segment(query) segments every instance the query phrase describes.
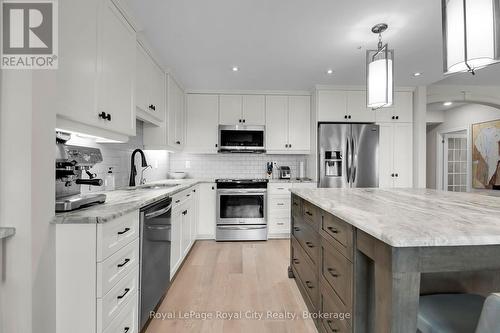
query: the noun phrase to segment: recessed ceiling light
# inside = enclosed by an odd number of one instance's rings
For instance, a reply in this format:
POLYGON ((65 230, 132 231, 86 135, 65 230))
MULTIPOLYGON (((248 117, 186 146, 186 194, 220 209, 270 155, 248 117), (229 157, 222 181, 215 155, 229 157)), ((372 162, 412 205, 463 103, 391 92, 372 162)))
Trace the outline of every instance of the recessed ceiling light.
POLYGON ((329 75, 332 75, 334 71, 331 69, 329 69, 325 72, 329 75))
POLYGON ((233 66, 232 69, 233 72, 235 72, 239 71, 239 67, 235 66, 233 66))
POLYGON ((422 75, 422 73, 420 72, 416 72, 412 75, 415 77, 418 77, 422 75))
POLYGON ((446 106, 451 106, 453 103, 449 101, 448 102, 444 102, 443 105, 446 106))

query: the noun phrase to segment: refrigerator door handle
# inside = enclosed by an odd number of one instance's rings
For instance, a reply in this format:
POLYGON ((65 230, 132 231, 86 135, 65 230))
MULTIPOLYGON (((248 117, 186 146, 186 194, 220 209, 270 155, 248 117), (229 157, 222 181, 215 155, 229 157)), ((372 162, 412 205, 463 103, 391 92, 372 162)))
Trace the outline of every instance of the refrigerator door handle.
POLYGON ((356 151, 355 142, 354 138, 351 138, 352 146, 351 145, 352 153, 351 157, 352 159, 351 164, 352 172, 351 170, 352 176, 352 183, 354 183, 356 178, 357 166, 357 155, 356 151))
POLYGON ((347 138, 346 141, 346 152, 345 157, 346 175, 346 179, 347 183, 350 183, 350 175, 351 171, 349 163, 351 159, 349 144, 349 138, 347 138))

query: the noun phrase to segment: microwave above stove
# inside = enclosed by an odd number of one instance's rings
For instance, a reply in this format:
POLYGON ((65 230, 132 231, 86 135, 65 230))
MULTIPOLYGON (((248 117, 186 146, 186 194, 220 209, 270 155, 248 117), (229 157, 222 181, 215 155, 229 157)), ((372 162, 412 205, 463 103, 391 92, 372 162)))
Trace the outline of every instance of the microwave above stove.
POLYGON ((219 125, 219 141, 218 145, 220 153, 265 153, 265 126, 234 125, 219 125))

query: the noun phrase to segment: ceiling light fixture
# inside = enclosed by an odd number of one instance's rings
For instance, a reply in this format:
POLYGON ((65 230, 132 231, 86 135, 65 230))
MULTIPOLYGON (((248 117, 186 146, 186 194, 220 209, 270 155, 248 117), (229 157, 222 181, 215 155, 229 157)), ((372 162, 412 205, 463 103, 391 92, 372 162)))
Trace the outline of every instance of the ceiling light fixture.
POLYGON ((394 80, 393 76, 394 72, 394 50, 389 50, 388 44, 382 44, 382 33, 387 30, 388 25, 384 23, 376 24, 371 31, 379 36, 378 46, 376 50, 367 50, 366 56, 367 84, 367 106, 373 109, 377 109, 383 107, 388 107, 393 104, 394 86, 394 80))
POLYGON ((329 69, 325 72, 329 75, 332 75, 333 74, 333 70, 331 69, 329 69))
POLYGON ((443 105, 446 106, 451 106, 453 103, 450 101, 446 102, 444 102, 443 105))
POLYGON ((239 67, 235 66, 233 66, 232 69, 233 72, 238 72, 239 71, 239 67))
POLYGON ((422 73, 420 72, 416 72, 412 75, 415 77, 418 77, 422 75, 422 73))
POLYGON ((500 8, 498 0, 442 0, 442 27, 444 40, 443 43, 444 54, 443 61, 443 66, 445 74, 450 74, 462 72, 469 72, 474 75, 476 70, 480 69, 492 64, 500 62, 500 16, 500 8))

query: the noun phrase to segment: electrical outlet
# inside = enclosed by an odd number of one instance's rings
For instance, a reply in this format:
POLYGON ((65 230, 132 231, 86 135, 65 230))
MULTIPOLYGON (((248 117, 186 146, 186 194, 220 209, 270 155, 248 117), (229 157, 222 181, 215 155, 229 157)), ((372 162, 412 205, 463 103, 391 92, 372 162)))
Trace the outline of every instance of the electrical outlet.
POLYGON ((191 164, 189 160, 186 160, 185 163, 185 167, 186 169, 190 169, 191 168, 191 164))

